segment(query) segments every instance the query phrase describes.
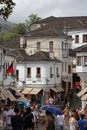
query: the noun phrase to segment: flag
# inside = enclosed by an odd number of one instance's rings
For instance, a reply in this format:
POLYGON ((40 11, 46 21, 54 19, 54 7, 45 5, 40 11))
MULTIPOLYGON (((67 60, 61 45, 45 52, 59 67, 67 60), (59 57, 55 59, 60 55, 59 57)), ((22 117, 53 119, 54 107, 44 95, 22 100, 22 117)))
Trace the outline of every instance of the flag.
POLYGON ((9 73, 12 74, 14 73, 13 63, 13 61, 6 71, 9 75, 9 73))

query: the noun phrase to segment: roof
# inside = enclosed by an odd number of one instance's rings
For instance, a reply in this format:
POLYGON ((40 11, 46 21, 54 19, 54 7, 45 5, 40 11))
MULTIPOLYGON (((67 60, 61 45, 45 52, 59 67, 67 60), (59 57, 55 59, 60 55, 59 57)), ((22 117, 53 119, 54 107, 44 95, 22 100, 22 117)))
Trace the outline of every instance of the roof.
POLYGON ((59 37, 57 38, 61 37, 65 37, 66 36, 63 31, 59 29, 56 27, 55 27, 51 24, 52 25, 47 25, 37 29, 28 33, 27 37, 59 37))
POLYGON ((0 41, 0 46, 4 47, 4 48, 13 50, 16 49, 20 48, 20 37, 14 39, 13 40, 7 41, 0 41))
POLYGON ((77 48, 73 49, 74 52, 87 52, 87 44, 84 45, 77 48))
POLYGON ((32 26, 31 24, 31 29, 34 24, 37 24, 42 25, 38 28, 37 28, 30 32, 29 33, 27 36, 30 37, 59 37, 57 38, 61 37, 65 38, 66 36, 67 35, 63 33, 66 32, 69 30, 73 30, 78 29, 78 30, 83 29, 87 29, 87 16, 79 16, 75 17, 77 16, 71 17, 57 17, 52 16, 48 17, 44 19, 42 19, 37 22, 35 22, 32 26))
POLYGON ((49 53, 49 52, 40 51, 35 53, 36 54, 30 55, 26 54, 26 51, 24 49, 20 49, 15 51, 12 53, 16 53, 14 54, 18 56, 17 61, 20 62, 20 61, 23 62, 36 61, 48 61, 61 62, 61 61, 54 57, 54 59, 50 58, 49 53))
POLYGON ((55 25, 53 26, 62 27, 60 28, 68 27, 68 29, 70 29, 73 28, 71 29, 75 28, 73 29, 78 28, 78 29, 81 28, 85 28, 86 27, 87 29, 87 16, 80 16, 66 17, 57 17, 52 16, 48 17, 37 22, 35 23, 40 24, 47 24, 52 23, 55 25))

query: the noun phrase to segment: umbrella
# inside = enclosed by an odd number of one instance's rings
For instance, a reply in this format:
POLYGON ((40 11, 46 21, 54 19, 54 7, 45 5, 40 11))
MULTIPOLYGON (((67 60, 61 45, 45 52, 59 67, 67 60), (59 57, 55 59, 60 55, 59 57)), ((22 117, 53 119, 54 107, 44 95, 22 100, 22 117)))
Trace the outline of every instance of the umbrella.
POLYGON ((50 112, 55 115, 62 115, 62 111, 60 109, 53 105, 44 105, 40 108, 43 110, 49 111, 50 112))

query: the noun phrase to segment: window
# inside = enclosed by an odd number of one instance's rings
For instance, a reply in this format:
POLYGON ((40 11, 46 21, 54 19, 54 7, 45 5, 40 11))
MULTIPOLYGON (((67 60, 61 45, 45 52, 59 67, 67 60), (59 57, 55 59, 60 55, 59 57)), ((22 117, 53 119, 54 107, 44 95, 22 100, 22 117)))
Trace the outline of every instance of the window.
POLYGON ((68 49, 68 43, 65 43, 65 51, 69 50, 68 49))
POLYGON ((54 77, 53 76, 52 71, 52 67, 50 67, 50 78, 54 77))
POLYGON ((27 39, 24 39, 23 46, 23 48, 26 48, 27 46, 27 39))
POLYGON ((53 51, 53 41, 50 41, 49 44, 49 50, 52 51, 53 51))
POLYGON ((87 42, 87 35, 85 35, 87 34, 83 35, 83 43, 87 42))
POLYGON ((71 74, 71 65, 68 65, 68 74, 71 74))
POLYGON ((59 70, 60 69, 56 68, 56 76, 59 77, 59 70))
POLYGON ((41 68, 37 68, 36 77, 39 78, 41 77, 41 68))
POLYGON ((16 70, 16 80, 19 81, 19 70, 16 70))
POLYGON ((62 50, 63 52, 64 43, 62 41, 62 50))
POLYGON ((79 35, 75 35, 75 43, 79 43, 79 35))
POLYGON ((84 59, 84 65, 87 66, 87 56, 85 56, 84 59))
POLYGON ((31 76, 31 68, 27 68, 27 78, 30 78, 31 76))
POLYGON ((39 51, 41 48, 41 43, 39 42, 37 42, 37 50, 39 51))
POLYGON ((80 66, 81 64, 81 57, 79 57, 81 56, 77 57, 77 65, 80 66))
POLYGON ((65 61, 65 73, 67 70, 67 63, 65 61))
POLYGON ((72 38, 72 35, 69 35, 70 38, 72 38))

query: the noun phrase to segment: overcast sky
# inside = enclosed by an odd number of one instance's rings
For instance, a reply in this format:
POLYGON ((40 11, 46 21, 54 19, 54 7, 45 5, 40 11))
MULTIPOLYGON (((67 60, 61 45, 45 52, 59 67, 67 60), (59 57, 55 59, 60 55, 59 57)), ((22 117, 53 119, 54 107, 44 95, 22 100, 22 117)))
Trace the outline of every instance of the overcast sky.
POLYGON ((44 18, 51 16, 61 17, 72 16, 87 16, 87 0, 13 0, 16 4, 16 5, 11 16, 10 16, 8 20, 12 22, 19 23, 25 22, 25 20, 27 20, 29 15, 33 13, 33 14, 37 14, 39 17, 44 18))

